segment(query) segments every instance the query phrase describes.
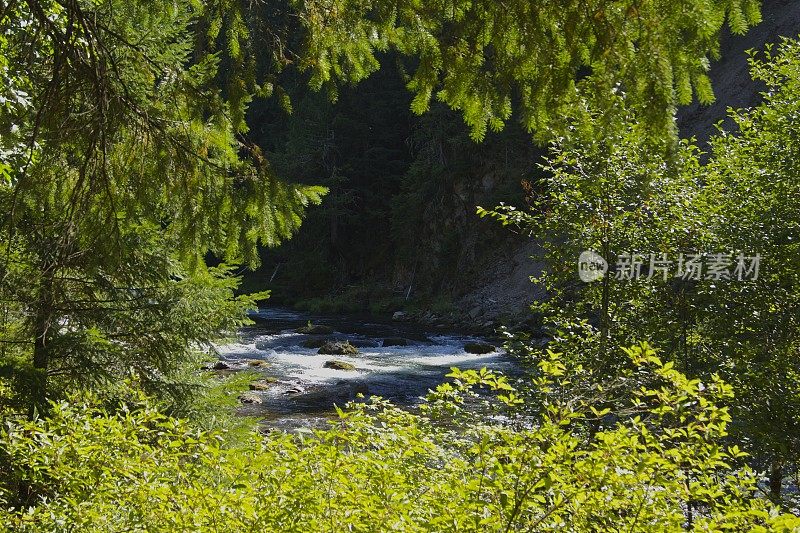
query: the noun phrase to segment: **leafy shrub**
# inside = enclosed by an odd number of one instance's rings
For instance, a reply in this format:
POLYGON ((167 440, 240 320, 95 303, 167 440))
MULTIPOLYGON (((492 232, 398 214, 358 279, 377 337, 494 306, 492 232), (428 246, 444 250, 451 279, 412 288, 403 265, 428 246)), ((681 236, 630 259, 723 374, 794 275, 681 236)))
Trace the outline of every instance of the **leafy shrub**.
MULTIPOLYGON (((378 398, 350 406, 328 430, 298 435, 275 434, 238 441, 227 439, 223 431, 200 432, 186 422, 164 416, 143 400, 113 414, 99 407, 92 397, 54 404, 48 419, 8 421, 0 438, 2 478, 0 522, 20 531, 78 530, 83 531, 204 531, 222 528, 238 531, 439 531, 560 530, 581 531, 678 529, 685 525, 697 530, 800 527, 800 519, 777 515, 768 502, 752 497, 755 482, 749 470, 736 468, 742 452, 722 445, 730 416, 718 403, 730 397, 730 388, 718 379, 704 385, 661 363, 647 344, 629 349, 629 355, 659 386, 641 389, 632 400, 629 413, 587 435, 584 422, 612 416, 588 402, 551 402, 537 422, 478 420, 461 406, 477 386, 495 390, 494 406, 509 407, 520 401, 506 379, 489 371, 452 371, 453 382, 439 386, 418 415, 401 410, 378 398), (442 424, 472 418, 471 424, 442 424)), ((561 385, 571 375, 557 354, 551 354, 536 385, 547 388, 561 385)))

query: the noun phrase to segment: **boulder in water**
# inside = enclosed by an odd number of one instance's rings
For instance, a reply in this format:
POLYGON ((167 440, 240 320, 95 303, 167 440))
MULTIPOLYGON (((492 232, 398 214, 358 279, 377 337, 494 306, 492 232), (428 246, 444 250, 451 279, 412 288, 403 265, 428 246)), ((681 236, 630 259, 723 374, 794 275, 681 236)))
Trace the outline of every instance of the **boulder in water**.
POLYGON ((359 353, 358 349, 347 341, 337 342, 330 341, 324 344, 318 351, 319 354, 332 355, 355 355, 359 353))
POLYGON ((391 337, 383 339, 383 347, 400 346, 408 346, 408 340, 404 338, 398 337, 391 337))
POLYGON ((330 340, 323 338, 311 338, 313 339, 308 339, 302 342, 301 346, 305 348, 311 348, 316 349, 320 348, 330 340))
POLYGON ((476 354, 484 354, 493 352, 497 349, 493 345, 483 342, 471 342, 465 344, 464 348, 467 353, 476 354))
POLYGON ((217 370, 226 370, 231 369, 231 366, 227 363, 223 361, 218 361, 213 365, 212 369, 217 370))
POLYGON ((260 359, 249 359, 245 361, 250 367, 259 368, 265 368, 271 366, 270 363, 260 359))
POLYGON ((355 365, 347 362, 335 360, 325 361, 324 366, 326 368, 340 370, 352 371, 356 369, 355 365))
POLYGON ((305 334, 321 335, 325 335, 332 334, 334 331, 332 327, 323 325, 314 325, 309 322, 307 325, 300 327, 295 330, 296 333, 305 334))

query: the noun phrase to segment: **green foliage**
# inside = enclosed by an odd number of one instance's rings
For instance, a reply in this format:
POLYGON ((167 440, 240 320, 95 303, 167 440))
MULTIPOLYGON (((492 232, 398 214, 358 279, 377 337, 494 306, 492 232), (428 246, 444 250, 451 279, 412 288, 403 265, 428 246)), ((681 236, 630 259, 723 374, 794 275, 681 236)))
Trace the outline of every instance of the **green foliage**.
MULTIPOLYGON (((73 213, 77 225, 83 217, 106 226, 110 236, 118 222, 114 217, 165 225, 182 237, 178 244, 184 254, 201 256, 209 248, 228 259, 256 260, 255 243, 271 245, 288 236, 299 226, 301 208, 309 202, 318 202, 322 189, 284 185, 271 173, 259 150, 236 137, 237 126, 229 117, 230 108, 214 84, 219 61, 213 54, 192 63, 192 25, 201 14, 195 4, 185 1, 156 8, 149 3, 110 2, 64 5, 54 2, 24 2, 3 13, 2 23, 9 36, 0 54, 8 59, 10 78, 18 81, 16 90, 32 95, 26 109, 6 108, 1 120, 4 132, 14 129, 27 147, 22 160, 13 160, 12 181, 15 203, 38 202, 57 194, 55 212, 73 213)), ((14 209, 9 223, 20 224, 14 209)))
MULTIPOLYGON (((542 279, 553 298, 537 307, 547 318, 550 348, 576 354, 575 363, 583 365, 588 375, 567 394, 580 394, 593 380, 620 375, 623 369, 612 353, 641 334, 655 340, 682 371, 706 377, 716 372, 735 387, 739 400, 731 409, 736 421, 733 439, 751 454, 751 465, 769 473, 771 497, 780 500, 781 479, 800 462, 798 441, 800 377, 800 290, 797 234, 800 222, 796 198, 800 197, 796 178, 800 153, 796 144, 800 94, 796 73, 800 65, 797 41, 787 40, 763 59, 751 58, 753 76, 769 86, 763 103, 751 109, 730 112, 738 130, 735 134, 722 131, 713 139, 707 161, 701 164, 698 148, 684 141, 667 158, 653 150, 631 115, 622 118, 600 138, 566 137, 553 147, 545 195, 532 214, 506 207, 493 212, 481 210, 507 224, 519 225, 544 239, 545 259, 551 266, 542 279), (609 274, 593 284, 578 281, 576 262, 582 250, 595 250, 612 263, 620 253, 667 254, 675 263, 670 277, 648 276, 649 260, 644 263, 639 280, 619 279, 609 274), (677 279, 679 254, 729 254, 732 273, 737 255, 761 256, 759 279, 677 279)), ((536 362, 543 357, 542 351, 520 339, 513 348, 536 362)), ((616 393, 623 399, 637 382, 629 379, 616 393)))
POLYGON ((338 80, 357 82, 379 68, 376 52, 392 48, 418 59, 407 84, 415 96, 410 108, 418 114, 429 110, 432 97, 461 112, 474 140, 483 139, 488 130, 499 131, 512 114, 512 102, 518 107, 523 124, 542 139, 549 139, 587 111, 613 117, 615 92, 626 92, 636 115, 653 128, 645 130, 658 139, 676 134, 672 117, 676 105, 690 103, 693 94, 704 104, 714 100, 707 74, 710 61, 719 55, 718 36, 726 19, 732 32, 741 33, 760 21, 759 2, 752 0, 691 0, 679 2, 660 0, 639 1, 621 0, 591 4, 582 1, 514 2, 478 1, 445 2, 340 0, 335 2, 298 1, 308 33, 308 57, 303 65, 312 71, 312 86, 321 87, 338 80))
MULTIPOLYGON (((148 261, 122 265, 114 273, 80 270, 80 264, 62 271, 50 287, 55 295, 39 313, 54 308, 46 343, 41 345, 47 356, 47 366, 42 369, 30 369, 30 327, 11 321, 14 314, 7 314, 3 335, 2 378, 22 380, 26 375, 47 372, 50 394, 58 396, 64 389, 107 387, 124 378, 132 378, 149 393, 158 393, 174 406, 188 401, 196 385, 179 377, 188 371, 194 374, 213 343, 225 335, 232 336, 238 327, 247 322, 245 312, 255 306, 254 296, 233 296, 238 279, 230 276, 231 268, 224 266, 194 271, 190 276, 173 262, 166 267, 149 255, 148 261)), ((6 273, 6 286, 17 301, 35 301, 42 288, 36 273, 22 267, 6 273)), ((21 407, 32 402, 41 404, 40 391, 31 383, 22 383, 15 387, 16 395, 5 399, 13 406, 21 407)))
POLYGON ((705 335, 717 344, 722 354, 720 362, 725 378, 735 386, 742 401, 737 413, 744 422, 743 433, 754 453, 771 460, 773 468, 788 469, 800 461, 800 296, 800 187, 796 178, 800 170, 800 129, 795 118, 800 116, 800 41, 787 39, 775 48, 769 47, 763 57, 751 54, 752 77, 766 83, 765 102, 757 107, 731 113, 738 130, 738 135, 719 135, 713 140, 703 201, 713 233, 712 245, 719 250, 745 250, 748 255, 760 254, 762 267, 757 282, 716 284, 713 302, 704 309, 705 335))
MULTIPOLYGON (((17 400, 45 408, 45 397, 74 386, 94 386, 132 375, 149 391, 168 392, 177 401, 189 388, 174 380, 183 365, 195 366, 212 341, 234 332, 245 320, 245 312, 267 293, 234 298, 237 281, 232 267, 206 267, 209 253, 230 263, 258 264, 258 245, 273 246, 292 235, 300 225, 305 206, 320 202, 324 187, 282 183, 271 170, 260 149, 242 137, 240 118, 247 104, 245 96, 226 95, 218 88, 219 56, 196 49, 196 32, 207 15, 203 5, 188 0, 159 5, 151 2, 29 0, 0 8, 3 103, 0 107, 1 150, 5 179, 0 184, 0 294, 3 300, 0 362, 4 376, 16 384, 17 400)), ((235 18, 228 29, 230 43, 246 36, 235 18)))
MULTIPOLYGON (((647 277, 650 253, 667 253, 674 259, 684 250, 704 250, 703 229, 698 223, 703 217, 693 200, 698 197, 701 172, 698 149, 682 141, 668 159, 652 145, 642 131, 645 126, 626 113, 624 99, 617 98, 620 116, 601 137, 569 136, 551 146, 549 159, 541 166, 546 173, 540 188, 545 192, 534 199, 530 210, 520 210, 512 206, 501 206, 493 211, 479 208, 479 216, 495 218, 504 225, 521 227, 526 235, 535 236, 542 242, 542 258, 548 266, 535 281, 547 290, 548 300, 533 303, 532 310, 546 317, 545 325, 553 350, 564 349, 580 358, 575 362, 603 376, 614 376, 622 362, 612 354, 628 344, 644 331, 668 353, 684 352, 688 345, 675 327, 685 323, 685 301, 696 289, 691 283, 659 276, 647 277), (584 250, 593 250, 608 261, 613 271, 617 255, 641 253, 646 260, 637 281, 618 279, 611 273, 594 283, 583 283, 578 277, 577 261, 584 250)), ((525 351, 524 346, 517 346, 514 351, 525 351)))
POLYGON ((253 122, 270 125, 253 134, 265 148, 278 173, 301 183, 321 183, 331 190, 323 206, 310 210, 302 232, 280 249, 264 254, 263 277, 270 279, 280 263, 272 284, 276 297, 287 296, 294 299, 319 295, 335 287, 359 283, 367 277, 375 278, 392 263, 391 212, 400 181, 412 155, 407 144, 413 122, 403 111, 409 99, 396 71, 387 69, 357 87, 343 90, 338 103, 334 106, 323 96, 304 89, 302 80, 295 83, 294 113, 289 117, 277 109, 276 103, 253 105, 253 122))
POLYGON ((455 294, 463 287, 464 280, 473 279, 481 267, 480 258, 486 257, 504 235, 489 225, 482 224, 474 216, 474 206, 479 203, 496 203, 502 201, 515 201, 523 194, 519 183, 536 173, 535 162, 540 153, 521 127, 513 125, 502 132, 490 135, 479 145, 474 144, 455 114, 441 105, 434 105, 428 113, 419 119, 419 126, 413 133, 414 158, 401 180, 399 193, 394 196, 392 208, 392 237, 396 244, 395 257, 404 267, 407 280, 413 271, 416 293, 455 294))
MULTIPOLYGON (((631 360, 660 384, 637 392, 630 406, 639 411, 588 436, 580 430, 583 421, 596 417, 591 402, 574 404, 550 403, 535 426, 524 429, 489 421, 454 430, 440 424, 435 413, 414 415, 376 398, 343 411, 329 430, 296 436, 275 434, 232 445, 218 432, 198 432, 184 422, 164 417, 142 400, 112 414, 104 410, 91 398, 55 404, 48 419, 10 421, 2 431, 2 521, 17 531, 53 531, 68 526, 80 530, 205 531, 222 527, 239 531, 439 530, 478 531, 541 530, 674 530, 686 526, 696 531, 789 529, 799 527, 796 517, 778 515, 764 500, 753 498, 753 475, 736 467, 743 453, 722 443, 730 417, 719 402, 729 399, 730 387, 716 379, 702 385, 661 362, 647 344, 629 349, 631 360), (695 514, 688 519, 682 505, 692 500, 695 514)), ((500 405, 515 404, 513 389, 502 376, 484 371, 453 372, 454 384, 441 386, 429 399, 431 411, 460 412, 460 397, 476 386, 501 391, 500 405)), ((555 356, 539 384, 546 387, 569 378, 571 371, 555 356)))

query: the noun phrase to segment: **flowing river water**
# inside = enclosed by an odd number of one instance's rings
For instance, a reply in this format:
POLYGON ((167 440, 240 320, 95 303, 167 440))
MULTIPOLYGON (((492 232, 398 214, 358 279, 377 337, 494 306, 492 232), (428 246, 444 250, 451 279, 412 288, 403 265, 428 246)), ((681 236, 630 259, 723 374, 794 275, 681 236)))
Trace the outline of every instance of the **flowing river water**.
POLYGON ((241 413, 260 417, 266 427, 289 430, 305 427, 321 427, 335 415, 334 405, 342 406, 358 394, 383 396, 398 405, 414 406, 427 391, 443 381, 450 368, 456 366, 463 369, 485 367, 514 374, 516 366, 511 358, 500 348, 491 353, 480 355, 466 353, 465 343, 485 340, 479 337, 426 329, 402 323, 370 321, 349 317, 319 317, 278 309, 263 309, 253 315, 258 325, 242 329, 238 342, 218 347, 220 358, 233 370, 248 368, 275 381, 265 391, 253 392, 259 402, 242 405, 241 413), (321 355, 316 348, 303 347, 302 342, 318 338, 346 340, 358 348, 359 355, 321 355), (309 321, 333 328, 334 332, 327 335, 307 335, 294 332, 309 321), (323 366, 330 360, 344 361, 355 366, 355 370, 336 370, 323 366), (397 337, 407 340, 406 346, 383 346, 385 339, 397 337), (251 364, 262 359, 268 366, 256 367, 251 364))

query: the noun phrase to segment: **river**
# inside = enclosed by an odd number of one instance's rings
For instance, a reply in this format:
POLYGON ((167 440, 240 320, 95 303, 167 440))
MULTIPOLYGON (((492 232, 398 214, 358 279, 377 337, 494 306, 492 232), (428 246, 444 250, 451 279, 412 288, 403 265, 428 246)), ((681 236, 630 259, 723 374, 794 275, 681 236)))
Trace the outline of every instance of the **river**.
POLYGON ((262 309, 252 315, 258 325, 242 329, 238 342, 217 347, 220 358, 234 370, 248 368, 276 381, 266 390, 253 393, 260 402, 243 405, 240 413, 260 417, 266 427, 287 430, 305 427, 321 427, 335 415, 334 405, 342 406, 359 393, 382 396, 401 406, 415 406, 427 391, 443 381, 450 368, 456 366, 463 369, 484 367, 513 373, 516 367, 512 359, 500 348, 491 353, 480 355, 466 353, 464 343, 486 340, 469 334, 429 330, 410 324, 351 317, 312 316, 281 309, 262 309), (319 355, 317 349, 300 346, 306 340, 322 337, 326 339, 346 340, 358 348, 359 355, 319 355), (335 331, 328 335, 309 335, 296 333, 295 329, 310 322, 316 325, 330 326, 335 331), (355 370, 348 371, 325 368, 325 363, 330 360, 345 361, 355 366, 355 370), (393 337, 405 338, 408 345, 383 347, 384 340, 393 337), (249 361, 262 360, 269 365, 263 368, 249 366, 249 361))

